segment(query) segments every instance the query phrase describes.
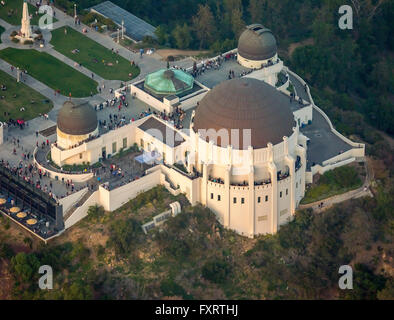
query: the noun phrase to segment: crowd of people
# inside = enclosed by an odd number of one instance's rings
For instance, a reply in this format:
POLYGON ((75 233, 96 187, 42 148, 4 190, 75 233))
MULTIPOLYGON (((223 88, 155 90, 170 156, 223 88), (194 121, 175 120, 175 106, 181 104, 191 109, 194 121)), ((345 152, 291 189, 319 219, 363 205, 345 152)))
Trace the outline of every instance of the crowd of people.
POLYGON ((210 175, 208 179, 208 180, 215 183, 224 184, 224 180, 221 178, 212 178, 210 175))
MULTIPOLYGON (((202 61, 199 65, 195 62, 192 69, 189 71, 193 77, 197 77, 203 74, 209 70, 216 70, 220 69, 223 63, 227 61, 233 60, 237 60, 237 53, 232 52, 224 55, 222 54, 214 58, 202 61)), ((247 69, 238 74, 235 73, 234 70, 229 70, 228 79, 232 79, 236 77, 242 77, 251 73, 256 69, 247 69)), ((266 63, 261 65, 261 68, 265 68, 274 65, 280 61, 279 58, 275 61, 270 60, 266 63)), ((182 70, 186 71, 185 69, 182 70)))
POLYGON ((27 163, 24 164, 22 159, 17 166, 13 166, 7 161, 0 159, 0 166, 7 168, 10 172, 24 181, 28 184, 33 186, 37 189, 47 194, 54 199, 58 201, 60 199, 67 196, 72 193, 80 190, 77 190, 73 182, 69 180, 62 182, 66 184, 67 192, 66 194, 62 196, 56 195, 53 191, 53 182, 49 178, 49 173, 39 168, 31 163, 27 164, 27 163), (44 178, 48 178, 48 179, 44 181, 44 178))
POLYGON ((216 70, 220 69, 220 68, 224 62, 231 60, 233 60, 237 58, 237 54, 235 53, 229 53, 225 55, 220 55, 216 57, 211 59, 203 60, 198 66, 196 62, 193 65, 193 67, 190 72, 192 76, 196 78, 197 77, 205 73, 206 71, 211 70, 216 70))
MULTIPOLYGON (((104 129, 105 130, 114 130, 114 129, 122 127, 128 123, 126 120, 126 116, 124 115, 112 114, 110 113, 108 117, 108 120, 99 120, 99 127, 104 129)), ((129 120, 132 121, 134 121, 134 119, 129 120)))
POLYGON ((256 186, 257 186, 269 184, 271 183, 271 179, 267 179, 259 182, 255 181, 257 182, 254 182, 255 187, 256 186))
POLYGON ((185 118, 186 114, 186 113, 182 108, 178 107, 176 107, 173 112, 169 113, 163 112, 159 112, 155 110, 152 111, 150 107, 148 110, 143 112, 139 115, 139 119, 141 119, 152 114, 161 119, 165 121, 169 122, 178 129, 183 129, 183 125, 182 123, 185 118))
MULTIPOLYGON (((129 105, 126 99, 125 95, 123 95, 119 97, 115 97, 111 99, 109 99, 99 104, 97 104, 93 107, 96 111, 101 110, 108 107, 117 107, 119 112, 120 110, 121 112, 122 107, 126 107, 126 109, 129 105)), ((110 93, 113 93, 113 89, 109 89, 112 90, 110 93)))

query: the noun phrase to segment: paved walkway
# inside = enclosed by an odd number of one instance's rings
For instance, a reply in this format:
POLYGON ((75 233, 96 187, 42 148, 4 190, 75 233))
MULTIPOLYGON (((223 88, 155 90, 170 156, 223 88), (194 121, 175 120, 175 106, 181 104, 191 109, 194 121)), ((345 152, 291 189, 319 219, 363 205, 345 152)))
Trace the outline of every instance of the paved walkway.
POLYGON ((289 78, 294 87, 296 96, 300 97, 305 101, 311 102, 303 84, 295 77, 291 74, 289 72, 289 78))
MULTIPOLYGON (((157 69, 166 67, 166 62, 145 54, 141 58, 139 53, 135 53, 129 50, 117 43, 108 35, 102 34, 83 24, 76 25, 73 17, 69 16, 59 9, 54 7, 53 8, 57 20, 54 24, 53 29, 68 26, 81 33, 85 27, 89 32, 83 34, 88 37, 107 48, 117 50, 119 55, 130 61, 134 60, 141 70, 139 76, 126 83, 130 83, 142 79, 148 74, 157 70, 157 69)), ((53 49, 53 46, 49 43, 51 36, 49 31, 42 31, 46 40, 45 48, 41 48, 37 45, 25 46, 11 42, 8 35, 15 27, 0 18, 0 25, 6 29, 2 37, 3 43, 0 44, 0 50, 4 49, 8 47, 13 47, 21 49, 29 49, 33 48, 39 51, 47 52, 61 61, 72 67, 76 70, 90 77, 93 75, 93 79, 98 82, 99 88, 105 86, 106 90, 92 97, 88 97, 91 104, 97 104, 112 98, 114 94, 110 94, 109 89, 111 88, 115 89, 119 88, 122 81, 118 80, 106 80, 90 70, 84 67, 80 67, 76 62, 53 49)), ((43 93, 43 95, 54 102, 54 107, 55 115, 57 110, 63 103, 68 98, 63 96, 54 97, 52 89, 40 82, 28 77, 25 83, 29 86, 38 91, 43 93)), ((193 59, 184 59, 186 60, 176 62, 176 65, 187 68, 193 65, 193 59)), ((0 59, 0 69, 9 73, 7 69, 10 66, 0 59)), ((35 5, 35 1, 31 0, 29 2, 35 5)))
POLYGON ((141 58, 139 53, 134 53, 117 43, 111 38, 107 35, 97 32, 93 29, 81 23, 81 25, 75 25, 73 17, 67 15, 63 12, 57 8, 53 8, 56 13, 56 17, 59 21, 54 24, 54 28, 58 28, 63 26, 67 26, 71 27, 77 31, 82 33, 82 31, 85 27, 89 32, 83 34, 105 47, 109 49, 113 48, 114 50, 118 50, 118 54, 129 61, 134 60, 136 64, 140 67, 141 72, 139 76, 131 81, 143 79, 146 75, 160 68, 166 68, 166 62, 154 58, 149 56, 150 55, 145 55, 141 58))
POLYGON ((363 184, 360 188, 353 190, 349 191, 345 193, 321 200, 309 204, 301 205, 300 204, 299 209, 304 209, 311 208, 317 212, 321 212, 326 210, 330 208, 334 205, 352 199, 368 196, 373 198, 373 195, 370 189, 371 182, 373 179, 373 172, 371 167, 368 163, 368 158, 364 162, 364 166, 367 174, 365 180, 363 184), (322 207, 319 206, 323 203, 322 207))
POLYGON ((328 122, 326 120, 316 109, 312 109, 312 123, 299 129, 304 135, 310 139, 307 150, 307 169, 310 170, 310 168, 316 164, 322 165, 325 160, 330 159, 353 148, 352 146, 348 144, 332 132, 328 122))
POLYGON ((7 31, 7 29, 11 29, 13 26, 4 20, 2 19, 0 19, 0 25, 6 29, 7 31))
MULTIPOLYGON (((85 28, 90 31, 84 35, 90 38, 109 49, 113 48, 119 51, 119 55, 129 60, 134 60, 140 68, 141 72, 139 76, 131 81, 135 81, 144 78, 149 73, 166 66, 166 63, 145 55, 141 59, 140 55, 132 52, 113 41, 109 36, 101 34, 82 24, 79 26, 74 24, 74 19, 55 7, 54 10, 58 20, 54 25, 54 29, 64 26, 69 26, 82 33, 82 29, 85 28)), ((6 29, 2 37, 3 43, 0 44, 0 50, 9 47, 14 47, 20 49, 35 49, 39 51, 46 52, 80 72, 90 77, 93 75, 93 79, 97 81, 100 88, 105 84, 106 91, 96 95, 93 98, 89 99, 91 103, 99 103, 113 97, 109 92, 109 88, 118 89, 122 81, 118 80, 106 80, 90 70, 84 67, 80 67, 76 62, 53 49, 53 46, 47 41, 45 47, 41 49, 38 45, 24 46, 12 42, 7 35, 16 28, 0 18, 0 25, 6 29)), ((62 96, 54 98, 53 89, 29 77, 25 83, 29 86, 38 91, 54 102, 55 110, 59 103, 63 103, 67 98, 62 96)), ((7 69, 9 65, 0 59, 0 68, 9 73, 7 69)), ((50 33, 45 31, 42 33, 49 33, 47 39, 50 40, 50 33)))

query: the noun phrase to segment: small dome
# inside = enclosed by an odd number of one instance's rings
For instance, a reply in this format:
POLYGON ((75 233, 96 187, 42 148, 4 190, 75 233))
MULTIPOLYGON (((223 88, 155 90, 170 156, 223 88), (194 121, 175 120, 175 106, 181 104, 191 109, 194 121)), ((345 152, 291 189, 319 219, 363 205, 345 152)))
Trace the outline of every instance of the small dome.
POLYGON ((162 69, 148 75, 145 79, 144 88, 151 93, 156 96, 162 97, 170 95, 178 95, 188 91, 192 89, 194 84, 194 78, 189 74, 181 70, 175 69, 162 69))
POLYGON ((169 79, 173 79, 175 76, 174 72, 171 70, 166 70, 163 75, 165 77, 163 78, 169 79))
POLYGON ((259 24, 252 24, 254 25, 247 26, 245 31, 241 35, 239 39, 238 46, 238 54, 242 57, 249 60, 257 61, 266 60, 274 57, 277 52, 277 45, 276 40, 274 36, 270 30, 259 24))
MULTIPOLYGON (((200 130, 208 130, 213 129, 220 135, 219 130, 225 129, 228 133, 229 137, 228 143, 219 140, 215 143, 221 147, 225 147, 229 144, 238 149, 246 149, 249 145, 243 146, 243 130, 251 129, 251 146, 256 149, 265 148, 269 142, 276 144, 282 142, 284 136, 290 136, 293 132, 293 127, 296 126, 293 113, 290 108, 290 102, 288 98, 273 87, 262 81, 251 78, 244 78, 240 79, 234 79, 223 82, 212 89, 200 102, 195 114, 193 130, 197 132, 200 130), (239 140, 231 141, 235 137, 230 130, 239 129, 239 140)), ((202 138, 208 140, 203 135, 202 138)))
POLYGON ((63 105, 59 112, 57 122, 57 126, 60 131, 67 134, 74 135, 85 135, 94 132, 97 128, 98 124, 97 115, 94 109, 87 103, 79 105, 75 105, 72 101, 66 101, 63 105))

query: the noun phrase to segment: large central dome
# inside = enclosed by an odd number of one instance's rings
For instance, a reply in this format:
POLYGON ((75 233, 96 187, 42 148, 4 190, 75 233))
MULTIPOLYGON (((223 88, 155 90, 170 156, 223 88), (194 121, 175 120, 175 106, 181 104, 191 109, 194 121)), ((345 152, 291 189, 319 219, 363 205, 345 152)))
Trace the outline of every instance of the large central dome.
POLYGON ((63 106, 60 110, 58 115, 57 124, 58 129, 62 132, 67 134, 74 135, 84 135, 89 134, 93 132, 97 129, 98 124, 97 115, 93 108, 87 103, 80 105, 76 105, 70 101, 66 101, 63 106))
MULTIPOLYGON (((214 129, 217 132, 222 129, 227 129, 230 138, 229 142, 234 148, 239 144, 239 149, 246 149, 248 145, 243 146, 243 130, 251 129, 251 145, 256 149, 267 147, 267 143, 277 144, 282 141, 284 136, 289 136, 293 133, 292 128, 296 125, 293 114, 290 108, 290 102, 288 98, 273 87, 262 81, 251 78, 243 78, 225 81, 213 88, 201 101, 196 111, 194 119, 194 131, 214 129), (239 142, 231 140, 231 129, 239 129, 239 142)), ((222 147, 227 147, 227 143, 219 140, 215 143, 222 147)))
POLYGON ((277 52, 277 45, 276 40, 274 36, 270 30, 259 24, 254 24, 247 27, 245 31, 240 36, 238 44, 238 54, 244 58, 249 60, 258 61, 267 60, 273 58, 277 52))

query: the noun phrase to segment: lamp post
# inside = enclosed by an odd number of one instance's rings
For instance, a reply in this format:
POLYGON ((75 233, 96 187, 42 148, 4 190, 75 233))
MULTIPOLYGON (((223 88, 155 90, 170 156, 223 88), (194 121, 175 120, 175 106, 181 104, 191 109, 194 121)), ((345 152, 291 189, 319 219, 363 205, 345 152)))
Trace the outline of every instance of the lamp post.
POLYGON ((120 30, 118 27, 117 32, 118 30, 117 39, 117 43, 120 43, 120 30))
POLYGON ((74 4, 74 18, 76 21, 77 17, 77 12, 76 8, 77 6, 75 2, 74 4))
POLYGON ((122 40, 124 40, 124 20, 122 20, 122 40))

